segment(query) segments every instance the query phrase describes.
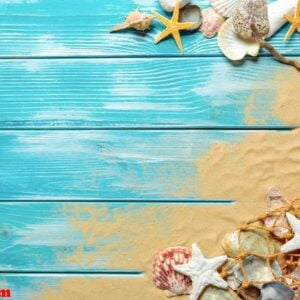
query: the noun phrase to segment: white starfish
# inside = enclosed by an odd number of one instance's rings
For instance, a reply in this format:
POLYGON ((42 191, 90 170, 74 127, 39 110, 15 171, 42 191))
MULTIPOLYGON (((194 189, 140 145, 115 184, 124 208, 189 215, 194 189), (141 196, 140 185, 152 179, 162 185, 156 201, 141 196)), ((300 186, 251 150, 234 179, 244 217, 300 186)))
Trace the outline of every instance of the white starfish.
POLYGON ((178 265, 174 266, 175 270, 185 275, 190 277, 192 281, 192 291, 190 296, 190 300, 197 300, 203 291, 206 286, 211 285, 224 289, 228 287, 227 281, 223 280, 217 271, 218 267, 224 264, 227 259, 227 256, 221 256, 209 259, 206 259, 203 255, 197 244, 192 244, 192 257, 190 261, 186 264, 178 265))
POLYGON ((298 250, 300 249, 300 220, 298 219, 293 215, 289 213, 286 213, 286 216, 291 227, 294 233, 294 237, 281 247, 282 252, 286 253, 289 252, 293 251, 298 250))

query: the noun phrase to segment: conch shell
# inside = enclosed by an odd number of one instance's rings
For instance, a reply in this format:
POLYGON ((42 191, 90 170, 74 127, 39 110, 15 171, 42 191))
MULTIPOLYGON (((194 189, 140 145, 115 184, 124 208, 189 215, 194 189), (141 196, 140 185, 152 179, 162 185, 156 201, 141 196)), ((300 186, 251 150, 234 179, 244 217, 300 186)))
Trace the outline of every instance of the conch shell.
POLYGON ((269 26, 268 13, 267 2, 264 0, 241 0, 239 7, 235 11, 232 16, 233 20, 233 28, 236 34, 237 34, 244 39, 248 40, 253 38, 253 29, 259 37, 265 37, 268 35, 270 27, 269 26))
MULTIPOLYGON (((260 46, 258 42, 252 39, 245 40, 235 33, 233 26, 233 16, 224 22, 219 31, 218 38, 218 44, 221 50, 225 56, 231 60, 241 60, 248 54, 252 56, 257 56, 259 52, 260 46)), ((286 21, 283 16, 286 14, 291 14, 296 6, 296 0, 278 0, 273 2, 268 5, 269 27, 269 32, 266 37, 269 38, 284 25, 286 21)))
POLYGON ((139 31, 144 31, 149 29, 155 17, 152 15, 140 12, 138 8, 136 10, 130 13, 129 14, 126 18, 124 22, 118 25, 117 25, 110 30, 110 32, 114 32, 126 29, 132 28, 139 31))

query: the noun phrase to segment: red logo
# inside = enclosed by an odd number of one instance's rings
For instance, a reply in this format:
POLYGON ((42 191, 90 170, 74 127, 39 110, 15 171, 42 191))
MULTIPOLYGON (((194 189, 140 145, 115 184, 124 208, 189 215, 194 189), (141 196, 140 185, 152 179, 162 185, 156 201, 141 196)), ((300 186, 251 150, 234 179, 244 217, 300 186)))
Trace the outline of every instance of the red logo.
POLYGON ((11 296, 11 290, 9 289, 0 289, 0 298, 10 298, 11 296))

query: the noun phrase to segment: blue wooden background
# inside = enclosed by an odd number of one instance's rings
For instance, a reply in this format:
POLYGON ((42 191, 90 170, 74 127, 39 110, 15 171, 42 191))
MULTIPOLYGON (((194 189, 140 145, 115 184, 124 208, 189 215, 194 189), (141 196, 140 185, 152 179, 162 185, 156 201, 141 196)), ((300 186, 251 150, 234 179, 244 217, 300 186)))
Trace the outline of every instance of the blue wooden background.
MULTIPOLYGON (((0 232, 0 256, 1 288, 7 287, 12 290, 13 299, 32 299, 34 293, 46 286, 55 288, 63 278, 83 278, 90 280, 109 278, 131 278, 133 284, 137 284, 144 271, 144 266, 131 262, 110 264, 98 249, 84 249, 84 251, 98 251, 96 260, 91 264, 65 261, 84 240, 85 236, 69 223, 70 215, 75 214, 73 208, 78 205, 84 209, 105 209, 112 222, 119 222, 113 215, 115 209, 127 215, 153 205, 157 208, 157 214, 145 222, 153 224, 160 219, 159 209, 172 207, 176 210, 187 209, 187 217, 204 214, 208 207, 218 207, 227 211, 235 199, 201 199, 196 192, 180 193, 188 185, 197 186, 195 161, 217 141, 233 142, 256 130, 288 130, 300 124, 285 124, 273 114, 262 124, 249 125, 245 120, 245 111, 249 97, 257 94, 265 100, 254 113, 257 119, 263 118, 276 94, 276 88, 271 80, 274 72, 290 68, 275 62, 264 50, 258 59, 248 59, 241 65, 232 64, 220 53, 216 38, 208 40, 198 33, 183 36, 185 52, 182 56, 171 38, 155 46, 152 39, 163 27, 156 21, 152 31, 146 34, 127 32, 109 34, 109 28, 122 21, 122 17, 138 6, 144 11, 161 10, 156 0, 0 0, 0 7, 0 232)), ((287 56, 300 57, 299 35, 295 34, 287 44, 282 41, 287 30, 287 25, 270 41, 287 56)), ((96 237, 104 243, 109 243, 116 238, 108 235, 96 237)), ((74 293, 68 299, 83 299, 81 295, 74 293)), ((196 1, 203 7, 209 5, 207 0, 196 1)), ((167 217, 160 223, 169 226, 167 217)), ((96 294, 84 299, 99 299, 96 294)), ((127 243, 122 239, 117 243, 127 243)))

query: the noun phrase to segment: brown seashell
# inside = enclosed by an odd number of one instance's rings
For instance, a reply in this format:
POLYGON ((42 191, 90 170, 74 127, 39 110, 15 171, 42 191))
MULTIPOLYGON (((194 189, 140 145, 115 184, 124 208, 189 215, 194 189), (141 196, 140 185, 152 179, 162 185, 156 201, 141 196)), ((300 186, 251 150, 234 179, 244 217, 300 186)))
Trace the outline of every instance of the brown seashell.
POLYGON ((219 14, 212 8, 207 8, 202 11, 202 26, 201 24, 200 30, 206 38, 210 38, 214 37, 219 30, 224 21, 224 17, 219 14))
POLYGON ((125 22, 121 23, 122 24, 117 25, 110 30, 110 32, 114 32, 126 29, 132 28, 139 31, 144 31, 149 29, 153 21, 154 17, 153 15, 149 15, 145 13, 141 13, 138 8, 136 10, 132 12, 126 17, 125 22))
POLYGON ((189 294, 189 290, 191 285, 191 281, 190 278, 174 270, 175 265, 185 264, 191 259, 192 255, 191 250, 186 247, 170 247, 156 254, 153 261, 153 266, 152 277, 154 285, 158 288, 164 290, 170 291, 174 295, 180 295, 189 294))
POLYGON ((194 24, 193 26, 186 30, 192 31, 197 29, 201 26, 202 22, 202 14, 201 9, 199 6, 195 5, 189 5, 180 10, 179 21, 182 23, 189 22, 193 22, 194 24))
POLYGON ((243 299, 248 300, 258 300, 260 296, 260 289, 254 286, 250 286, 248 287, 242 287, 239 291, 239 295, 243 297, 243 299))
POLYGON ((241 0, 240 4, 233 14, 233 26, 235 33, 239 35, 242 38, 248 40, 253 39, 254 35, 252 34, 254 29, 256 33, 259 37, 266 37, 268 34, 270 29, 268 15, 268 8, 266 0, 241 0))

